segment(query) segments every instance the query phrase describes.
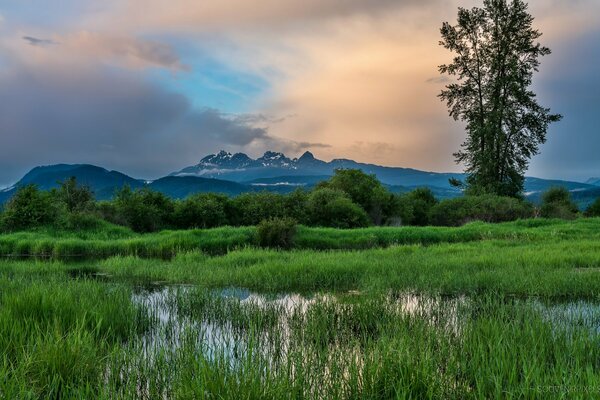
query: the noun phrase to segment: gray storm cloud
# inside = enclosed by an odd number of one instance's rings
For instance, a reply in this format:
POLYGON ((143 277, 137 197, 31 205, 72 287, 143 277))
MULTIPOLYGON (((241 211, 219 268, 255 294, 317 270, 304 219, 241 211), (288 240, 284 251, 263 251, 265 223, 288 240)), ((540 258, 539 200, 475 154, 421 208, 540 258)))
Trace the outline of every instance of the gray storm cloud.
POLYGON ((264 120, 246 115, 240 118, 209 108, 196 110, 185 96, 165 89, 158 85, 150 83, 134 72, 102 68, 95 68, 77 72, 40 68, 35 69, 15 68, 9 73, 0 74, 0 128, 2 145, 0 151, 0 186, 12 183, 33 166, 54 163, 89 163, 116 169, 141 177, 156 177, 195 162, 201 157, 222 148, 238 149, 250 144, 282 150, 299 150, 322 145, 282 140, 269 135, 267 126, 259 127, 249 123, 264 120))
POLYGON ((540 155, 535 158, 530 169, 532 174, 568 179, 578 179, 584 181, 590 177, 600 173, 600 130, 598 120, 598 108, 600 104, 600 75, 597 71, 600 64, 600 31, 578 37, 576 45, 565 40, 554 47, 554 59, 549 58, 546 68, 536 84, 540 96, 547 100, 552 108, 564 115, 563 120, 550 130, 547 144, 542 147, 540 155))
POLYGON ((23 40, 24 40, 31 45, 34 46, 44 47, 58 44, 58 43, 52 40, 33 37, 31 36, 23 36, 23 40))

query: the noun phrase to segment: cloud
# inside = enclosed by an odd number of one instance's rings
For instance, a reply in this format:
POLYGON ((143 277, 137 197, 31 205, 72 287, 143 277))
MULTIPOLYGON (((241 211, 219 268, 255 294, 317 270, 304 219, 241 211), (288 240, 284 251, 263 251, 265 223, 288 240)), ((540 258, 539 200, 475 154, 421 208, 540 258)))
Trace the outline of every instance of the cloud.
MULTIPOLYGON (((296 152, 308 148, 319 148, 327 145, 277 137, 270 134, 270 127, 286 119, 262 114, 242 113, 225 113, 213 108, 197 108, 189 98, 145 77, 135 69, 121 68, 94 62, 85 57, 77 62, 66 53, 61 58, 52 52, 14 53, 10 63, 0 70, 0 119, 0 186, 11 184, 29 169, 36 165, 59 163, 89 163, 120 170, 141 177, 157 177, 194 163, 205 155, 224 148, 233 151, 248 150, 258 154, 267 149, 296 152)), ((65 40, 65 47, 75 48, 74 40, 65 40)))
POLYGON ((111 60, 129 68, 161 67, 175 71, 189 71, 189 67, 183 64, 178 53, 171 45, 160 41, 136 38, 132 36, 83 31, 65 35, 61 38, 68 50, 80 56, 105 60, 111 60))
POLYGON ((237 146, 245 146, 255 141, 265 140, 269 138, 267 127, 256 127, 248 124, 245 119, 239 119, 234 116, 227 115, 217 110, 208 108, 198 111, 189 117, 192 119, 189 122, 194 128, 199 130, 204 136, 208 136, 219 140, 226 144, 237 146))
POLYGON ((265 150, 275 150, 294 155, 307 149, 327 148, 331 146, 323 143, 291 140, 273 136, 269 132, 269 127, 285 120, 285 118, 275 118, 260 114, 237 114, 224 113, 214 109, 207 108, 198 110, 191 114, 187 123, 189 127, 204 138, 210 137, 222 143, 227 147, 232 146, 236 148, 248 148, 258 154, 265 150))
POLYGON ((58 44, 58 43, 52 40, 48 39, 43 39, 30 36, 23 36, 22 40, 23 39, 28 42, 31 46, 45 47, 58 44))
POLYGON ((563 114, 563 120, 551 126, 548 135, 548 142, 542 146, 540 155, 534 158, 530 170, 532 175, 565 179, 577 179, 583 181, 600 174, 600 158, 597 153, 600 148, 600 136, 598 128, 597 108, 600 103, 600 76, 597 72, 597 67, 600 63, 600 30, 579 36, 576 46, 568 39, 559 40, 553 47, 554 54, 549 57, 545 66, 536 79, 535 89, 544 105, 551 107, 552 111, 563 114))
POLYGON ((451 80, 448 76, 444 75, 443 76, 433 77, 426 80, 427 83, 440 84, 446 84, 450 82, 451 82, 451 80))
MULTIPOLYGON (((5 105, 0 109, 0 130, 2 134, 0 150, 0 182, 8 184, 17 179, 19 175, 35 165, 64 162, 71 163, 90 163, 121 170, 142 177, 156 177, 194 163, 203 156, 222 148, 240 150, 247 146, 259 148, 275 143, 285 147, 285 141, 268 135, 268 127, 251 126, 244 118, 239 120, 233 115, 224 114, 215 109, 198 109, 184 96, 147 81, 136 72, 103 67, 88 68, 75 71, 23 64, 0 73, 0 102, 5 105)), ((291 147, 301 147, 306 144, 292 143, 291 147)))
POLYGON ((391 9, 405 9, 416 5, 423 6, 440 2, 436 0, 421 1, 417 0, 404 0, 400 2, 396 0, 270 0, 205 0, 201 2, 190 0, 174 0, 167 3, 161 0, 127 0, 113 3, 113 7, 85 22, 89 23, 112 24, 124 29, 140 29, 144 30, 149 28, 166 30, 217 31, 253 28, 268 29, 275 27, 287 27, 326 20, 330 18, 343 17, 359 14, 379 14, 391 9))

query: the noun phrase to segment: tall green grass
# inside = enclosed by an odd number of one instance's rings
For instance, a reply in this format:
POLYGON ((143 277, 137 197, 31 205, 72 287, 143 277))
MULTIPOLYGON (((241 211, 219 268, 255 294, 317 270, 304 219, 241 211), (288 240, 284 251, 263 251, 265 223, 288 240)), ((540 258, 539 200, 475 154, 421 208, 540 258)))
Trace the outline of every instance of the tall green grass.
POLYGON ((571 221, 531 220, 495 225, 477 223, 460 228, 378 228, 346 231, 306 228, 299 229, 300 248, 290 251, 262 250, 253 246, 254 228, 229 228, 136 235, 121 231, 97 238, 89 232, 80 237, 70 232, 27 232, 0 236, 0 246, 18 256, 20 251, 52 253, 61 245, 65 256, 74 250, 96 257, 69 263, 55 259, 0 260, 0 398, 29 399, 49 398, 72 399, 90 398, 265 399, 473 399, 506 398, 548 399, 593 398, 600 396, 600 219, 571 221), (240 287, 270 293, 266 298, 222 297, 220 287, 240 287), (191 283, 153 292, 138 287, 137 283, 191 283), (275 294, 283 292, 305 293, 305 297, 293 296, 297 304, 275 294))
POLYGON ((95 282, 70 280, 58 275, 43 279, 24 276, 8 279, 4 276, 0 280, 0 351, 3 361, 0 365, 0 398, 64 398, 65 393, 77 398, 97 395, 102 390, 96 384, 104 376, 106 359, 118 346, 147 329, 148 321, 145 310, 130 302, 131 289, 122 285, 113 286, 101 285, 95 282))
MULTIPOLYGON (((100 230, 70 232, 45 230, 0 235, 0 258, 32 258, 68 260, 99 259, 115 256, 131 256, 168 259, 183 252, 197 250, 213 255, 225 254, 229 251, 259 245, 255 227, 228 227, 202 230, 170 231, 142 235, 133 233, 127 229, 107 224, 100 230)), ((532 242, 553 239, 583 239, 600 238, 600 219, 580 219, 574 222, 554 220, 527 220, 501 224, 472 223, 458 228, 428 227, 372 228, 344 230, 338 229, 300 227, 294 240, 294 248, 317 250, 361 250, 373 248, 415 244, 429 245, 443 243, 461 243, 486 240, 501 239, 532 242)))
MULTIPOLYGON (((241 398, 384 399, 594 398, 600 388, 600 337, 595 319, 589 319, 585 307, 575 308, 572 315, 557 313, 535 299, 517 299, 489 291, 475 296, 446 298, 436 295, 417 296, 391 290, 359 295, 317 295, 305 298, 291 297, 299 302, 291 305, 288 298, 272 297, 242 300, 236 297, 223 297, 203 288, 174 287, 161 294, 162 309, 151 308, 158 302, 133 300, 153 295, 144 291, 136 294, 127 286, 82 278, 69 278, 55 270, 51 278, 25 274, 9 277, 0 274, 0 350, 4 361, 0 366, 0 392, 4 398, 118 398, 237 399, 241 398)), ((599 308, 600 304, 591 303, 586 306, 599 308)))
MULTIPOLYGON (((391 289, 419 292, 455 294, 475 294, 491 290, 517 296, 580 297, 592 298, 600 296, 600 241, 594 240, 527 242, 497 240, 493 241, 432 245, 428 246, 414 245, 356 251, 325 251, 317 252, 308 250, 284 251, 249 249, 231 252, 223 256, 212 257, 199 253, 180 254, 170 261, 146 260, 134 257, 117 257, 93 263, 97 269, 117 279, 151 281, 186 282, 208 287, 236 286, 271 292, 284 291, 345 291, 349 290, 376 291, 391 289)), ((0 270, 18 270, 25 262, 0 262, 0 270)))

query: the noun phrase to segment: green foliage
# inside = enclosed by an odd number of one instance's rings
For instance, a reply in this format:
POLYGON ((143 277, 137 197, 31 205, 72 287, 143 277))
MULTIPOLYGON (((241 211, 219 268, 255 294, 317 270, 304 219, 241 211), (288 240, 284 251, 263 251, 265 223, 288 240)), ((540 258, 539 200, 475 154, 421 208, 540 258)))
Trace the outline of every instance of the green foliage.
MULTIPOLYGON (((488 194, 467 196, 438 203, 430 189, 420 188, 401 195, 393 195, 371 176, 355 170, 339 170, 331 181, 322 183, 310 192, 300 189, 286 195, 269 192, 251 192, 232 198, 225 195, 210 193, 195 194, 181 201, 174 201, 162 194, 146 188, 134 191, 126 186, 116 193, 115 200, 95 202, 86 187, 79 187, 74 179, 66 181, 59 190, 43 193, 32 186, 21 188, 0 214, 2 229, 11 231, 50 228, 86 235, 93 231, 103 232, 109 223, 125 226, 140 234, 169 229, 206 229, 224 226, 245 226, 258 225, 261 221, 276 218, 291 218, 302 225, 341 228, 357 228, 372 225, 376 220, 381 225, 395 226, 404 225, 424 226, 429 224, 456 226, 475 220, 490 222, 500 222, 533 217, 531 205, 518 199, 509 199, 488 194), (370 208, 372 214, 367 213, 361 204, 370 208), (358 182, 355 187, 350 182, 358 182)), ((565 189, 558 189, 545 194, 541 214, 545 217, 574 218, 577 210, 565 189)), ((160 254, 174 254, 172 248, 160 254)), ((595 215, 593 206, 586 215, 595 215)), ((228 248, 218 245, 219 251, 228 248)))
POLYGON ((282 218, 274 218, 267 220, 263 220, 257 227, 257 234, 259 246, 269 248, 291 249, 294 245, 294 241, 297 230, 296 226, 297 222, 293 219, 288 217, 282 218))
POLYGON ((25 229, 38 227, 55 223, 59 215, 59 210, 53 202, 50 193, 37 190, 36 186, 32 185, 28 185, 19 188, 12 198, 8 202, 5 207, 2 217, 2 228, 9 231, 25 229))
POLYGON ((321 187, 325 187, 341 191, 347 194, 352 201, 363 208, 367 213, 375 225, 380 225, 386 221, 389 216, 389 209, 392 196, 377 179, 373 174, 369 175, 358 169, 337 169, 333 177, 328 181, 321 184, 321 187))
POLYGON ((364 227, 369 225, 369 217, 363 209, 352 201, 343 191, 326 188, 320 188, 313 191, 308 198, 307 207, 308 220, 311 225, 341 228, 349 228, 364 227))
POLYGON ((273 218, 277 218, 286 216, 285 200, 283 195, 265 191, 256 193, 245 193, 238 196, 232 200, 233 214, 231 218, 232 225, 257 225, 263 220, 273 218))
POLYGON ((600 197, 599 197, 588 207, 585 213, 586 216, 591 217, 600 217, 600 197))
POLYGON ((89 186, 79 186, 75 177, 71 177, 65 181, 60 183, 60 187, 53 192, 58 201, 64 204, 68 212, 79 212, 87 210, 93 207, 94 199, 94 195, 89 186))
POLYGON ((98 216, 92 213, 80 212, 73 212, 67 214, 62 221, 62 228, 66 230, 75 231, 86 231, 104 229, 106 222, 104 221, 98 216))
POLYGON ((542 201, 540 209, 540 216, 544 218, 574 219, 579 211, 577 205, 572 200, 570 192, 565 187, 554 187, 546 191, 542 196, 542 201))
POLYGON ((533 217, 533 209, 532 205, 524 201, 510 197, 502 197, 488 194, 479 196, 465 196, 453 199, 443 200, 431 209, 430 217, 432 225, 445 226, 459 226, 472 221, 480 221, 496 223, 529 218, 533 217))
POLYGON ((524 174, 532 156, 538 153, 539 145, 545 142, 549 124, 561 120, 561 115, 550 114, 550 109, 540 106, 537 102, 535 93, 530 89, 534 72, 538 71, 540 57, 550 54, 550 49, 537 42, 542 33, 533 28, 533 18, 528 12, 528 5, 522 0, 484 0, 484 8, 459 8, 457 24, 444 23, 441 29, 441 45, 455 54, 453 62, 439 67, 440 73, 458 77, 458 82, 449 83, 439 96, 446 103, 451 117, 466 123, 467 138, 459 152, 455 153, 456 161, 466 165, 468 193, 473 195, 490 194, 517 197, 523 190, 524 174))
POLYGON ((177 203, 175 207, 174 218, 174 222, 177 227, 182 229, 197 228, 210 228, 227 225, 229 223, 228 212, 231 208, 230 203, 230 199, 225 195, 209 193, 203 193, 191 196, 177 203))
POLYGON ((289 194, 285 196, 284 202, 285 212, 286 216, 295 220, 302 223, 307 223, 307 205, 309 193, 301 189, 297 189, 289 194))
POLYGON ((115 200, 115 210, 119 217, 126 221, 127 225, 137 232, 151 232, 167 228, 172 222, 174 210, 174 204, 173 200, 158 192, 145 188, 133 191, 128 186, 124 186, 117 194, 115 200))
POLYGON ((404 207, 408 210, 410 210, 405 216, 404 224, 420 226, 425 226, 429 224, 429 215, 431 210, 437 203, 432 191, 428 188, 418 188, 402 196, 404 207))

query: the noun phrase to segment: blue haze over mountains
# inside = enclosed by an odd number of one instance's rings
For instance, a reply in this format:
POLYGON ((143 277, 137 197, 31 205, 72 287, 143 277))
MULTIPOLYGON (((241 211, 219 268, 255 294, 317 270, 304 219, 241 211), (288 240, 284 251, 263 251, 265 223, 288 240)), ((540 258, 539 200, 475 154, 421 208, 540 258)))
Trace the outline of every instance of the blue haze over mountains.
MULTIPOLYGON (((98 199, 110 199, 118 189, 125 185, 135 188, 147 187, 164 193, 174 198, 183 198, 194 193, 215 192, 236 195, 244 192, 267 190, 285 194, 298 188, 309 189, 321 181, 328 179, 338 168, 356 168, 375 175, 391 191, 397 193, 407 192, 417 187, 429 187, 438 198, 448 198, 458 196, 462 193, 449 185, 448 179, 452 178, 463 179, 464 174, 428 172, 409 168, 387 167, 362 163, 347 159, 337 159, 327 162, 315 158, 312 153, 306 152, 299 158, 288 158, 282 153, 268 151, 261 157, 253 159, 243 153, 230 153, 223 151, 202 158, 198 164, 181 169, 161 178, 151 181, 140 180, 117 171, 110 171, 97 166, 86 164, 61 164, 35 167, 13 186, 0 191, 0 204, 9 199, 19 186, 35 183, 40 189, 47 190, 58 186, 58 182, 75 176, 79 182, 90 186, 98 199)), ((552 180, 527 177, 525 187, 525 195, 533 201, 538 201, 542 192, 552 186, 563 186, 569 189, 577 202, 584 208, 600 195, 600 178, 591 178, 586 183, 552 180)))

